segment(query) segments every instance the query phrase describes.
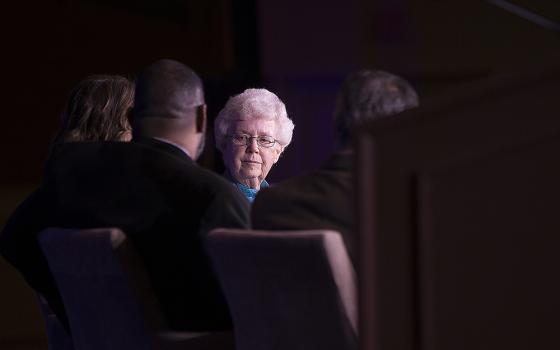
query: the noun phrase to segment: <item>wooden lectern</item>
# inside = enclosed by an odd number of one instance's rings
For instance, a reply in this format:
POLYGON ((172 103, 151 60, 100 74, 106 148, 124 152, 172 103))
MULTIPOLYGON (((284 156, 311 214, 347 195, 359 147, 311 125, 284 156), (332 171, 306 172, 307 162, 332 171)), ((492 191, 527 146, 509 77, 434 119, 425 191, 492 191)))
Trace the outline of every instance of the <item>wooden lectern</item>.
POLYGON ((359 270, 360 290, 360 334, 362 350, 401 350, 560 349, 560 70, 520 77, 506 77, 477 84, 459 94, 396 116, 376 121, 362 127, 357 142, 357 178, 358 214, 361 254, 359 270))

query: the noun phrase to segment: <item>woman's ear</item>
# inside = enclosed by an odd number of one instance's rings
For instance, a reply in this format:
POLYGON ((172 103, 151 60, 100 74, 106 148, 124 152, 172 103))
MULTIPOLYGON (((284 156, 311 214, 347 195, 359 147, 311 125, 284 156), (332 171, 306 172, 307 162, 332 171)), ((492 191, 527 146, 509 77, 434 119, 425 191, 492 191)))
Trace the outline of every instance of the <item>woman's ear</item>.
POLYGON ((274 163, 276 163, 279 159, 284 150, 285 147, 281 145, 279 147, 274 149, 275 153, 274 163))

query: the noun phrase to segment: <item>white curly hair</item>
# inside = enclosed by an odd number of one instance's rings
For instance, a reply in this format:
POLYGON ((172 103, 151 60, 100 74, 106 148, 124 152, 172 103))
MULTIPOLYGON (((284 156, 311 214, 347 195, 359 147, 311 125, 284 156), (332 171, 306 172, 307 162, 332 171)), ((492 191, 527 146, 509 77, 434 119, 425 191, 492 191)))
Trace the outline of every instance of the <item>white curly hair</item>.
POLYGON ((214 131, 216 143, 216 147, 222 152, 225 147, 225 143, 229 126, 236 121, 247 120, 259 118, 267 120, 274 120, 276 123, 276 135, 273 136, 283 148, 289 145, 292 139, 294 124, 288 116, 284 103, 273 93, 265 89, 246 89, 243 93, 230 97, 223 109, 218 114, 215 120, 214 127, 214 131))

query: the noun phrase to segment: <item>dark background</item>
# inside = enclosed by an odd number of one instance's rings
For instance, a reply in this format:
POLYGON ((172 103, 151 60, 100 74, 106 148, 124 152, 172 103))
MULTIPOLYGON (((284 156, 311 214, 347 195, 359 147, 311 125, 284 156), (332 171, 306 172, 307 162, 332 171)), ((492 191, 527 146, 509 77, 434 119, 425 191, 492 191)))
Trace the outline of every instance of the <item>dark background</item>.
MULTIPOLYGON (((265 87, 276 93, 286 104, 288 113, 296 125, 293 141, 268 177, 273 183, 320 166, 333 148, 332 112, 335 93, 344 77, 353 70, 363 67, 376 67, 396 73, 410 80, 418 90, 422 101, 434 99, 462 85, 497 75, 537 69, 557 62, 560 57, 560 33, 540 27, 485 1, 401 0, 306 0, 209 0, 205 1, 183 0, 21 0, 5 2, 1 4, 2 41, 2 105, 0 132, 0 227, 15 207, 40 181, 49 144, 59 124, 59 117, 69 91, 78 81, 88 75, 99 73, 120 74, 132 77, 145 66, 159 58, 172 58, 183 62, 199 72, 205 82, 210 121, 223 106, 228 97, 250 87, 265 87)), ((0 343, 2 349, 45 346, 33 297, 16 273, 2 263, 0 273, 0 343)), ((550 0, 515 0, 516 4, 540 13, 549 19, 560 20, 560 3, 550 0)), ((201 164, 218 171, 223 168, 210 136, 201 164)))
MULTIPOLYGON (((59 116, 69 91, 78 81, 89 74, 102 73, 121 74, 133 77, 146 65, 160 58, 174 58, 194 68, 204 78, 211 121, 230 96, 250 87, 265 87, 275 92, 285 101, 289 113, 296 125, 294 141, 269 176, 275 182, 318 166, 332 149, 332 129, 330 125, 334 96, 343 78, 352 70, 362 67, 376 67, 392 71, 412 81, 423 99, 433 97, 463 83, 502 73, 539 66, 545 61, 555 62, 559 55, 559 34, 536 25, 483 1, 394 0, 376 1, 352 0, 319 1, 225 0, 198 1, 188 0, 52 0, 11 2, 3 7, 3 84, 5 88, 0 139, 0 158, 3 170, 0 174, 2 187, 15 182, 36 183, 40 178, 49 143, 59 124, 59 116)), ((552 19, 560 18, 560 6, 555 1, 515 1, 552 19)), ((221 167, 220 158, 210 142, 201 163, 218 171, 221 167)))

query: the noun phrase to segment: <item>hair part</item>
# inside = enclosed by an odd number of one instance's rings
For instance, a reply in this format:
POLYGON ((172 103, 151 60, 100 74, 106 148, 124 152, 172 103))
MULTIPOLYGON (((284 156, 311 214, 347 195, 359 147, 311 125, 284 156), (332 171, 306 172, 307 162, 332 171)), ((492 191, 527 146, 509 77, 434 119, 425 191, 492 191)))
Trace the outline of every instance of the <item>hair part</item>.
POLYGON ((55 139, 55 142, 83 142, 106 141, 125 141, 130 136, 131 130, 129 119, 133 105, 134 85, 130 80, 122 76, 110 75, 92 75, 79 82, 70 93, 62 118, 62 127, 55 139))
POLYGON ((285 105, 278 96, 266 89, 256 89, 247 89, 243 92, 237 95, 230 97, 223 109, 218 114, 214 123, 214 130, 217 148, 222 151, 225 147, 229 127, 236 121, 256 119, 273 120, 276 124, 276 131, 274 137, 283 148, 287 147, 292 140, 294 125, 293 121, 288 117, 285 105))
POLYGON ((351 74, 344 82, 338 94, 334 115, 335 127, 341 145, 346 146, 351 138, 351 131, 355 126, 364 122, 393 115, 418 106, 419 102, 417 94, 409 82, 395 75, 381 70, 361 70, 351 74))

